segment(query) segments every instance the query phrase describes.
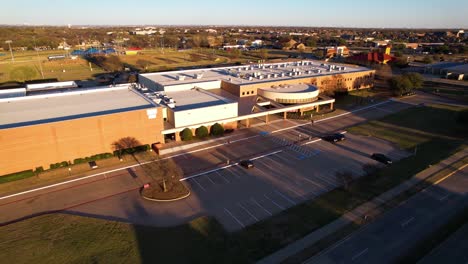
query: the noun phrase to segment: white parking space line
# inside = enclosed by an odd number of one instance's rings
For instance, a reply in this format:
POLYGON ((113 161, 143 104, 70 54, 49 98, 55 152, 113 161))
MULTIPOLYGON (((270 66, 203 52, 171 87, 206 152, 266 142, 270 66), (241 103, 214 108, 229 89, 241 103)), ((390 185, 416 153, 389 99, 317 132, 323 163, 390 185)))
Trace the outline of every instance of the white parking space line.
POLYGON ((206 178, 215 185, 215 182, 208 176, 210 175, 206 175, 207 177, 206 178))
POLYGON ((225 212, 235 220, 241 227, 245 227, 245 225, 237 218, 226 208, 224 208, 225 212))
POLYGON ((413 218, 415 217, 412 217, 406 220, 401 223, 401 227, 405 227, 406 226, 415 219, 413 218))
POLYGON ((439 201, 442 201, 448 198, 450 194, 446 194, 446 195, 440 198, 439 201))
POLYGON ((272 213, 268 210, 262 206, 253 198, 249 199, 255 204, 262 209, 268 214, 271 216, 272 216, 272 213))
POLYGON ((225 180, 227 182, 225 183, 230 183, 229 179, 228 181, 227 179, 228 178, 224 177, 225 176, 220 173, 218 172, 220 171, 216 171, 216 172, 218 175, 219 176, 225 180))
POLYGON ((230 168, 225 170, 230 173, 239 179, 242 177, 237 174, 233 172, 234 168, 230 168))
POLYGON ((282 155, 274 155, 276 156, 268 157, 268 158, 272 160, 274 159, 272 158, 276 158, 275 157, 283 161, 284 162, 289 164, 292 165, 296 164, 296 162, 292 161, 291 160, 281 156, 282 155))
POLYGON ((206 191, 206 189, 195 179, 191 179, 204 191, 206 191))
POLYGON ((259 221, 259 219, 252 214, 249 210, 242 205, 243 204, 238 203, 237 205, 241 208, 249 215, 257 221, 259 221))
POLYGON ((284 199, 289 202, 293 205, 297 204, 292 200, 290 199, 280 192, 276 190, 273 190, 284 199))
POLYGON ((265 194, 264 193, 264 197, 270 201, 275 205, 282 210, 283 210, 285 209, 286 208, 280 205, 270 198, 265 194))
POLYGON ((365 248, 365 249, 361 251, 357 254, 352 257, 352 261, 356 260, 358 258, 364 254, 368 252, 368 248, 365 248))

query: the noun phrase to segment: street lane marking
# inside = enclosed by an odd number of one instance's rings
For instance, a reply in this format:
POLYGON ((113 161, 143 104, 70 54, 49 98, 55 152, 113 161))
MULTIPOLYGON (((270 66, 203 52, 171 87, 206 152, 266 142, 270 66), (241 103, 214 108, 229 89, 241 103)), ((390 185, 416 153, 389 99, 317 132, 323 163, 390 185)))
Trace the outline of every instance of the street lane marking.
POLYGON ((435 184, 432 185, 436 185, 443 181, 454 174, 461 170, 467 166, 468 166, 468 163, 467 163, 456 170, 450 173, 444 177, 440 179, 433 183, 435 184))
POLYGON ((239 203, 237 205, 241 208, 248 214, 258 222, 260 220, 252 214, 252 213, 239 203))
POLYGON ((226 208, 224 208, 225 212, 233 218, 241 227, 245 227, 245 225, 238 219, 226 208))
POLYGON ((282 210, 286 209, 285 208, 277 203, 273 200, 269 198, 265 193, 264 196, 264 197, 271 201, 272 203, 282 210))
POLYGON ((414 217, 412 217, 408 219, 401 223, 401 226, 404 227, 414 220, 414 217))
POLYGON ((356 260, 358 258, 364 254, 368 252, 368 248, 367 248, 363 250, 357 254, 352 257, 352 261, 356 260))
POLYGON ((262 206, 253 198, 251 198, 251 201, 255 204, 262 209, 271 216, 272 216, 272 213, 268 210, 262 206))

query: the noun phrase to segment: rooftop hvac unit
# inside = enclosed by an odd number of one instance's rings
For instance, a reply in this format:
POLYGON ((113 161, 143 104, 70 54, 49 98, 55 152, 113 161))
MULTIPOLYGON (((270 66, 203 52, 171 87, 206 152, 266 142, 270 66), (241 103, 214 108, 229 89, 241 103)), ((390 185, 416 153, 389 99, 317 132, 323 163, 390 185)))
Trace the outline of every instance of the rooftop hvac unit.
POLYGON ((141 89, 144 93, 144 91, 148 91, 148 88, 146 87, 144 87, 141 89))
POLYGON ((203 78, 203 74, 201 73, 197 74, 195 76, 196 79, 200 79, 203 78))
POLYGON ((272 76, 274 76, 274 78, 278 78, 278 74, 276 73, 272 76))
POLYGON ((265 66, 262 66, 262 69, 265 69, 265 66))
POLYGON ((346 68, 344 65, 342 68, 343 71, 347 69, 346 68))
POLYGON ((250 81, 254 80, 253 79, 251 76, 247 79, 250 81))
POLYGON ((285 77, 285 73, 283 71, 281 74, 281 77, 285 77))
POLYGON ((293 76, 293 72, 289 72, 288 75, 289 76, 293 76))
POLYGON ((170 108, 175 108, 176 106, 176 104, 174 103, 167 103, 167 106, 170 108))
POLYGON ((321 70, 319 69, 316 70, 317 73, 321 73, 321 70))
POLYGON ((258 77, 259 79, 263 79, 264 76, 263 75, 259 75, 258 77))
POLYGON ((181 75, 178 75, 177 78, 180 82, 181 81, 185 80, 186 77, 181 75))
POLYGON ((273 69, 273 65, 270 65, 269 68, 272 69, 273 69))
POLYGON ((155 103, 160 104, 162 100, 159 98, 154 98, 156 99, 152 99, 155 103))

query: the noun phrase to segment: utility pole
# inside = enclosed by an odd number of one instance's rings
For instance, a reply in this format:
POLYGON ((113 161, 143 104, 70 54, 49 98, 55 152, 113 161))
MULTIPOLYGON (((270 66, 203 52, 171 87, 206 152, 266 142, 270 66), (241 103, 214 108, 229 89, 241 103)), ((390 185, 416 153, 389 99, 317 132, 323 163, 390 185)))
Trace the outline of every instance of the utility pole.
POLYGON ((44 79, 44 75, 41 61, 39 57, 38 49, 37 49, 35 37, 33 35, 34 44, 34 48, 36 52, 38 62, 39 62, 40 71, 41 73, 42 79, 44 79))
POLYGON ((13 61, 14 63, 14 58, 13 53, 11 47, 12 40, 8 40, 4 42, 7 44, 8 44, 11 56, 12 63, 13 61))

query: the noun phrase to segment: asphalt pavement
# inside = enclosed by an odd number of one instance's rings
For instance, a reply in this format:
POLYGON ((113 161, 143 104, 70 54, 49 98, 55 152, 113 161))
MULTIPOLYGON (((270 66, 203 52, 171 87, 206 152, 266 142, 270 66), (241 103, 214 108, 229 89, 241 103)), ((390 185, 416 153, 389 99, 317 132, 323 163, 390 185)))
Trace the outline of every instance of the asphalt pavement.
POLYGON ((354 233, 316 256, 306 261, 305 263, 396 263, 414 244, 423 239, 435 229, 447 222, 456 212, 465 208, 468 203, 468 168, 466 167, 437 185, 432 186, 413 196, 405 202, 354 233))

